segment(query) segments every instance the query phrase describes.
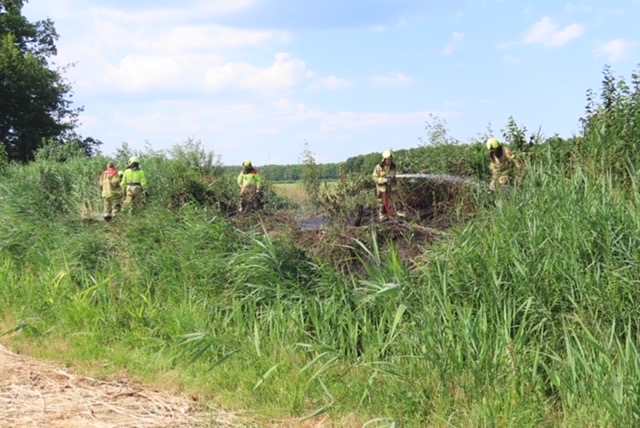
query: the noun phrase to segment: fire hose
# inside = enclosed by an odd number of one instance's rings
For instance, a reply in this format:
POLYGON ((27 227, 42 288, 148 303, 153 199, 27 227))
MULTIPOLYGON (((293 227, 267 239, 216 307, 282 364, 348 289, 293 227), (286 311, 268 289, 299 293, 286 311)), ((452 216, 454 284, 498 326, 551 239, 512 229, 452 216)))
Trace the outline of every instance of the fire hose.
POLYGON ((391 177, 387 177, 386 181, 385 190, 383 197, 383 204, 386 213, 389 219, 391 220, 395 219, 395 206, 391 207, 390 199, 389 194, 391 191, 391 177))

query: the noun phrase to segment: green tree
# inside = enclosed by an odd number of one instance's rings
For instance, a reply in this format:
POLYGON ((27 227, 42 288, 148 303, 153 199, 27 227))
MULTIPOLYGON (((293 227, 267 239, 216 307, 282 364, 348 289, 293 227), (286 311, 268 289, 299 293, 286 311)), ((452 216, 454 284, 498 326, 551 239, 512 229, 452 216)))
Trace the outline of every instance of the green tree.
MULTIPOLYGON (((525 126, 520 127, 512 116, 509 116, 506 128, 501 130, 506 143, 511 145, 514 150, 520 151, 525 150, 527 143, 526 135, 527 129, 525 126)), ((531 140, 533 142, 533 135, 531 140)))
POLYGON ((71 159, 85 157, 85 152, 78 142, 72 142, 62 145, 50 140, 45 140, 44 142, 36 152, 34 156, 35 160, 50 160, 58 162, 64 162, 71 159))
POLYGON ((222 164, 220 155, 214 153, 214 152, 206 150, 201 140, 197 140, 189 138, 181 144, 174 145, 170 152, 172 158, 181 163, 189 169, 195 170, 204 175, 215 176, 221 175, 222 171, 221 168, 222 164))
POLYGON ((101 142, 91 138, 83 139, 73 132, 76 125, 81 108, 73 108, 71 104, 71 86, 62 76, 63 70, 53 69, 49 64, 49 59, 58 53, 54 42, 59 38, 51 19, 31 23, 21 14, 25 0, 0 0, 0 101, 0 140, 11 160, 28 161, 34 158, 35 152, 49 140, 61 145, 70 140, 82 147, 87 155, 91 155, 95 146, 101 142))
POLYGON ((302 163, 304 166, 302 172, 302 179, 304 188, 313 204, 317 206, 319 204, 320 186, 321 182, 320 175, 315 159, 314 153, 310 150, 308 142, 305 142, 304 149, 302 153, 302 163))
POLYGON ((4 147, 4 145, 0 144, 0 169, 1 169, 9 163, 9 161, 8 156, 4 147))
POLYGON ((446 120, 431 113, 429 113, 429 117, 425 124, 425 129, 427 132, 427 138, 425 142, 420 136, 419 140, 424 144, 432 145, 436 146, 441 145, 451 145, 460 144, 459 140, 449 135, 449 133, 446 120))

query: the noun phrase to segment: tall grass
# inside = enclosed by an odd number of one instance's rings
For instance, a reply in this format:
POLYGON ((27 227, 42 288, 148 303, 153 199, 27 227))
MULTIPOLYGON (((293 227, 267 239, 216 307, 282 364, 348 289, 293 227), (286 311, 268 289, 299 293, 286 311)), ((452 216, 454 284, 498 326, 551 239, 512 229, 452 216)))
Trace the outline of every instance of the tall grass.
MULTIPOLYGON (((446 426, 637 426, 640 422, 640 359, 638 355, 640 307, 640 217, 637 176, 629 174, 619 181, 619 169, 582 161, 586 148, 568 160, 548 144, 530 159, 527 180, 518 189, 506 189, 494 196, 481 195, 475 217, 426 249, 417 261, 404 260, 393 245, 382 245, 373 227, 369 238, 351 242, 350 254, 365 268, 348 273, 334 271, 331 264, 313 258, 287 234, 270 234, 258 227, 240 232, 226 220, 222 206, 194 196, 178 207, 171 203, 176 192, 183 192, 180 167, 160 158, 148 162, 150 177, 163 170, 144 209, 122 216, 111 224, 78 221, 82 204, 99 204, 97 196, 81 186, 92 186, 102 166, 93 161, 52 165, 42 160, 25 167, 9 166, 0 181, 0 309, 5 320, 18 320, 11 329, 16 341, 65 342, 66 359, 107 360, 114 370, 125 368, 149 379, 168 372, 183 385, 232 407, 250 409, 266 418, 294 416, 304 420, 328 413, 338 423, 348 417, 361 425, 446 426)), ((603 145, 601 133, 586 133, 580 145, 603 145)), ((211 201, 227 191, 212 186, 211 201)))

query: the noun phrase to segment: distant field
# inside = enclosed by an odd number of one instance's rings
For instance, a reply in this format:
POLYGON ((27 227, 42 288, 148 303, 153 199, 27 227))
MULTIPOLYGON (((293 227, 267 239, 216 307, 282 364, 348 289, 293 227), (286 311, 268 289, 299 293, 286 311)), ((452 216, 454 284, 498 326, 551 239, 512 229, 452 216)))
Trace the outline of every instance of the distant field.
MULTIPOLYGON (((305 190, 301 181, 285 183, 274 183, 273 186, 276 193, 281 197, 286 198, 294 202, 303 204, 309 202, 309 197, 305 190)), ((325 181, 324 183, 328 185, 334 185, 338 181, 325 181)))
POLYGON ((302 182, 293 182, 289 183, 274 183, 273 187, 275 191, 279 196, 290 200, 297 203, 305 203, 309 201, 308 195, 304 189, 302 182))

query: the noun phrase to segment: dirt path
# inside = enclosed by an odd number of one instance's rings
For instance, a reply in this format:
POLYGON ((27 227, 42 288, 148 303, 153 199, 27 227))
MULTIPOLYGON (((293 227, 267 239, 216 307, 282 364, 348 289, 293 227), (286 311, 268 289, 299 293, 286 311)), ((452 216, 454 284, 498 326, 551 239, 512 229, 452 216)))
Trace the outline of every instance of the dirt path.
POLYGON ((82 376, 77 376, 51 364, 13 353, 0 344, 0 427, 100 428, 115 427, 147 428, 152 427, 233 427, 231 416, 204 410, 197 402, 185 397, 171 396, 159 391, 146 389, 138 384, 126 381, 103 381, 82 376))

